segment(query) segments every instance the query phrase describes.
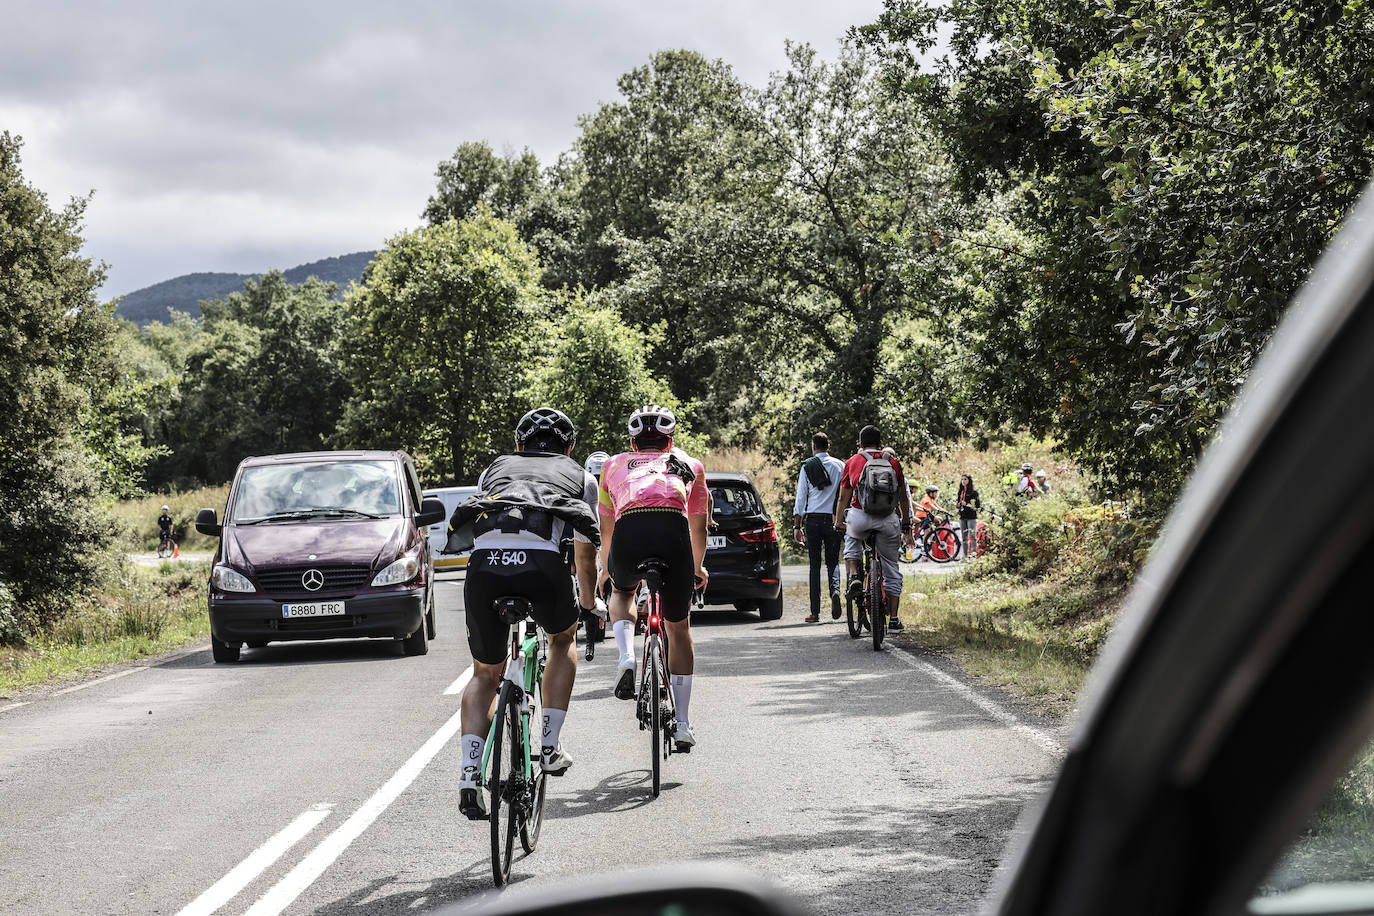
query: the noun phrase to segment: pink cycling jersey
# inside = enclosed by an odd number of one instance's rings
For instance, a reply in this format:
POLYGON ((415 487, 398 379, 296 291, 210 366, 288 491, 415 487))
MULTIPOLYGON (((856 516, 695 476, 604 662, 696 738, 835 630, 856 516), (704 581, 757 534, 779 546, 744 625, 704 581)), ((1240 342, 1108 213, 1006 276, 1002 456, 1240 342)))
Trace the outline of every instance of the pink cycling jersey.
POLYGON ((690 517, 705 515, 708 508, 708 495, 703 464, 675 447, 666 452, 631 452, 619 454, 607 460, 602 469, 599 496, 599 513, 617 520, 628 510, 646 508, 666 508, 675 509, 690 517), (687 465, 695 477, 690 487, 682 477, 668 471, 669 455, 687 465))

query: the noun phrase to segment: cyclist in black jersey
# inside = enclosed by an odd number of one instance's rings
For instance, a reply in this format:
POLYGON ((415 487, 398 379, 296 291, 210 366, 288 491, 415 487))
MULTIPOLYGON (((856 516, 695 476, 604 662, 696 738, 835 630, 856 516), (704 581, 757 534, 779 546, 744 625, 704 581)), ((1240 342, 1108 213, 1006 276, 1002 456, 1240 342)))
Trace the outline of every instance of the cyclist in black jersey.
POLYGON ((488 816, 480 772, 491 709, 507 660, 508 628, 499 618, 492 602, 499 597, 520 596, 532 602, 531 616, 549 635, 548 665, 543 680, 543 730, 541 767, 549 775, 562 775, 574 762, 559 742, 576 673, 575 633, 579 613, 562 545, 571 536, 580 593, 589 603, 596 590, 596 549, 600 541, 596 509, 598 497, 596 480, 569 456, 576 439, 574 426, 563 412, 547 407, 529 411, 516 426, 517 453, 498 457, 478 479, 479 493, 456 509, 450 527, 451 539, 460 528, 471 526, 472 552, 466 575, 464 599, 474 673, 462 697, 462 750, 465 762, 460 783, 459 809, 472 820, 488 816))

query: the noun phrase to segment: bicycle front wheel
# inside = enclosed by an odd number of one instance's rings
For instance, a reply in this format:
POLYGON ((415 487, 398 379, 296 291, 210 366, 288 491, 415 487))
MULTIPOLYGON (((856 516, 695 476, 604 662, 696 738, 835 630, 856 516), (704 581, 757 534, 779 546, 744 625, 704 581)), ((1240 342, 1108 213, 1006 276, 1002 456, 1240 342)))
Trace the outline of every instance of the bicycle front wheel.
POLYGON ((497 727, 493 729, 489 760, 491 765, 489 816, 493 880, 497 888, 508 884, 519 810, 518 788, 523 784, 522 746, 519 705, 516 699, 514 686, 506 681, 502 686, 494 720, 497 727), (502 820, 503 802, 505 810, 504 824, 502 820))
POLYGON ((849 634, 852 640, 859 638, 862 632, 859 615, 860 611, 860 602, 856 602, 852 595, 846 589, 846 620, 849 634))
POLYGON ((876 558, 870 569, 867 593, 868 613, 874 651, 880 651, 885 633, 886 611, 881 572, 881 565, 876 558))
POLYGON ((946 563, 957 559, 960 549, 960 538, 954 530, 945 526, 932 529, 927 535, 924 542, 926 554, 934 561, 938 563, 946 563))

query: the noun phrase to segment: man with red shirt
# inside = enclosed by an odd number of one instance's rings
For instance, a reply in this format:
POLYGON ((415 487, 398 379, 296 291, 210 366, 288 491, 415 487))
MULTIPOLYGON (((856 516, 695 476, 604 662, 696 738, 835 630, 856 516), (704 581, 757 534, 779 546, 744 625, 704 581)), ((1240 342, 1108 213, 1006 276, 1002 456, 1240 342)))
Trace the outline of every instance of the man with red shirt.
POLYGON ((836 506, 835 527, 845 533, 845 555, 849 597, 858 601, 864 585, 858 576, 864 541, 871 535, 876 535, 876 553, 880 563, 890 619, 888 627, 892 630, 903 630, 898 613, 903 582, 899 564, 902 537, 911 531, 910 506, 904 495, 906 487, 901 464, 894 456, 883 456, 880 432, 876 427, 869 425, 860 430, 859 449, 845 464, 836 506), (857 491, 866 464, 872 458, 887 458, 896 474, 895 507, 889 512, 873 514, 861 507, 857 491))

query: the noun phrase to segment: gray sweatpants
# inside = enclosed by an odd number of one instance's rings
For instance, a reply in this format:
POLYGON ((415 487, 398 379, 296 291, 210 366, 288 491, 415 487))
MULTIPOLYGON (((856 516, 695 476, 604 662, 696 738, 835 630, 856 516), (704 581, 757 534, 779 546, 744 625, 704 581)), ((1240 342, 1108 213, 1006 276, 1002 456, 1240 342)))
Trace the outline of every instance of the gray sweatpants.
POLYGON ((860 559, 864 542, 870 534, 876 534, 876 552, 881 566, 884 589, 888 595, 901 595, 903 582, 899 564, 901 545, 901 530, 899 517, 895 512, 884 517, 874 516, 852 507, 847 509, 845 517, 846 529, 844 556, 848 559, 860 559))

